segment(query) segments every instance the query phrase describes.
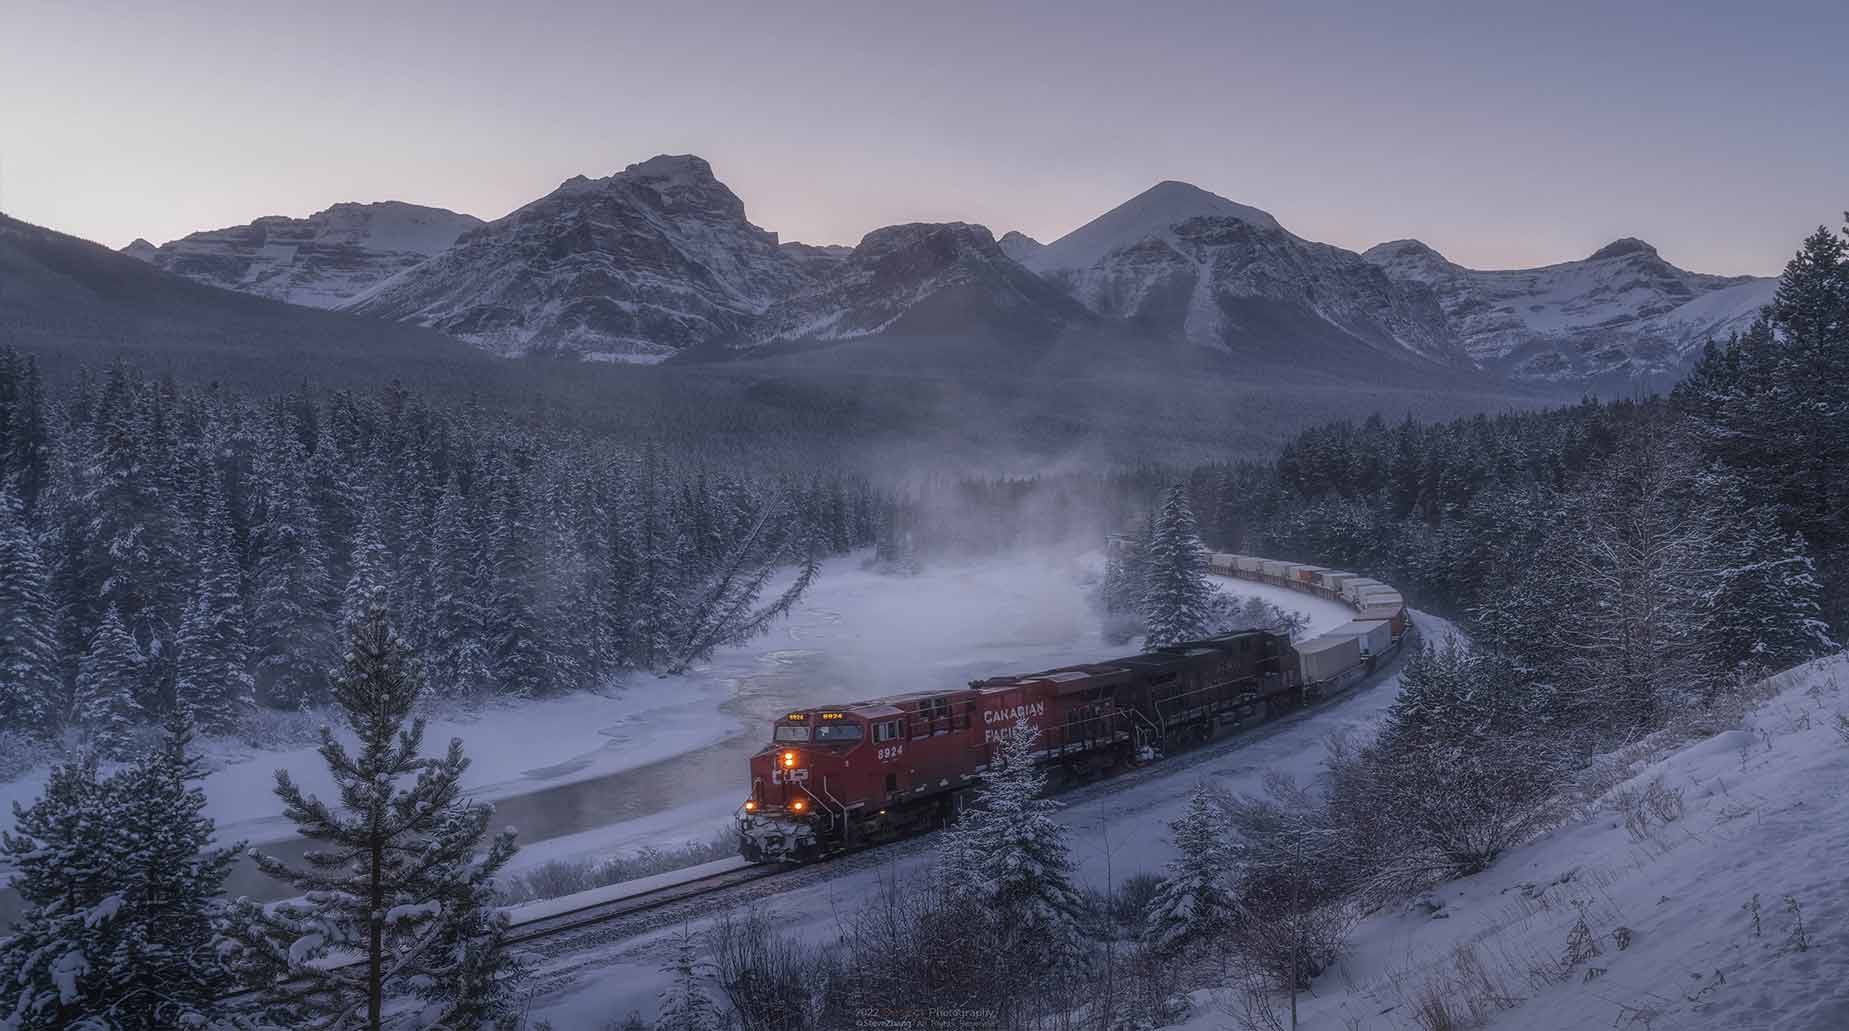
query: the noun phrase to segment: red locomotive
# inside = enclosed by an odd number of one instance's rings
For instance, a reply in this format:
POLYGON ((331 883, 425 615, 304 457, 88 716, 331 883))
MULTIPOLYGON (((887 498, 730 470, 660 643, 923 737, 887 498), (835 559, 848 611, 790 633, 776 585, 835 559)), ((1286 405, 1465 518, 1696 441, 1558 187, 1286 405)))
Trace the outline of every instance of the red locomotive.
POLYGON ((771 744, 751 759, 751 793, 738 814, 741 854, 751 861, 802 861, 902 836, 955 819, 988 762, 998 734, 1023 719, 1038 731, 1035 746, 1041 760, 1073 778, 1147 759, 1185 744, 1210 739, 1218 730, 1300 704, 1304 690, 1298 658, 1287 635, 1251 629, 1118 659, 973 682, 961 690, 917 693, 789 713, 775 722, 771 744))

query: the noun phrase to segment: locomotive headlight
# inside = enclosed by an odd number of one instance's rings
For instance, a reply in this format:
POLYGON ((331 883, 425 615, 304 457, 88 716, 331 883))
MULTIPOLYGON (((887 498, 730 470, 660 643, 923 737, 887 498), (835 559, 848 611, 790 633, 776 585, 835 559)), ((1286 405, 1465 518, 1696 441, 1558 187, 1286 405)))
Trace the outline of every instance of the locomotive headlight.
POLYGON ((785 751, 782 755, 782 763, 785 768, 792 768, 796 765, 797 759, 797 754, 793 751, 785 751))
POLYGON ((748 800, 743 807, 746 812, 754 812, 757 808, 757 802, 754 800, 748 800))
POLYGON ((802 812, 806 807, 806 801, 798 799, 791 802, 791 809, 795 812, 802 812))

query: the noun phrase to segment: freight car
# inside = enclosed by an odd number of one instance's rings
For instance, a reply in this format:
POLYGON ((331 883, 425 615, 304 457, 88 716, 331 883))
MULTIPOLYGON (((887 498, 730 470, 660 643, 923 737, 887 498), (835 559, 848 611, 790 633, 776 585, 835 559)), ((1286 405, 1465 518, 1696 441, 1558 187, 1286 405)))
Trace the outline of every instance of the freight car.
MULTIPOLYGON (((1222 552, 1208 557, 1212 574, 1274 584, 1355 607, 1355 621, 1315 639, 1298 642, 1265 630, 1240 631, 1116 659, 971 682, 962 690, 930 691, 791 712, 774 721, 770 743, 750 760, 750 794, 737 815, 741 855, 748 860, 800 862, 897 838, 955 820, 987 767, 1000 734, 1022 719, 1036 730, 1036 759, 1072 779, 1153 759, 1234 726, 1291 709, 1370 673, 1401 641, 1409 625, 1401 598, 1391 587, 1353 573, 1222 552)), ((1134 542, 1118 535, 1106 543, 1113 550, 1133 549, 1134 542)))
POLYGON ((1077 778, 1155 758, 1167 751, 1211 738, 1218 730, 1297 706, 1303 697, 1297 656, 1285 635, 1251 629, 1111 660, 970 682, 963 690, 918 693, 788 713, 774 722, 771 744, 751 759, 751 791, 738 816, 741 852, 746 859, 800 861, 899 837, 955 819, 990 760, 1000 734, 1022 719, 1037 731, 1036 758, 1066 777, 1077 778))

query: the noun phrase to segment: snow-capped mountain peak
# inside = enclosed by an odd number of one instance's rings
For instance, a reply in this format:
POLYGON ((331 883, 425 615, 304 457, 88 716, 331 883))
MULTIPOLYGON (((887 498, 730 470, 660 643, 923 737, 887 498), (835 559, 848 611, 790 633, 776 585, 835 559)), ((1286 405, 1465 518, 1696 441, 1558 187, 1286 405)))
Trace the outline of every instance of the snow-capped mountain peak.
POLYGON ((1282 227, 1270 213, 1225 198, 1183 182, 1168 180, 1157 184, 1032 254, 1029 267, 1041 272, 1089 267, 1113 252, 1168 233, 1175 226, 1198 217, 1230 218, 1265 229, 1282 231, 1282 227))
POLYGON ((780 249, 778 237, 748 222, 742 200, 715 177, 708 162, 693 155, 660 155, 598 180, 573 176, 551 193, 470 234, 449 250, 353 299, 349 310, 428 325, 502 354, 557 353, 609 360, 656 361, 689 346, 740 335, 778 300, 796 291, 827 267, 832 256, 823 249, 801 251, 780 249))
POLYGON ((1588 257, 1586 261, 1598 261, 1638 254, 1657 257, 1658 253, 1655 247, 1644 241, 1631 237, 1624 237, 1605 245, 1588 257))

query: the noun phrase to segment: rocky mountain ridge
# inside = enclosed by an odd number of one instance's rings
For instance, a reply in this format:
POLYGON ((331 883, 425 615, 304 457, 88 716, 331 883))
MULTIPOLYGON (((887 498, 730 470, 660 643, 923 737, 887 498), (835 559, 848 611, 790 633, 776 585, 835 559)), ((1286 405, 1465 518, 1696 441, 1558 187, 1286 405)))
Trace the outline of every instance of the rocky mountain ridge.
POLYGON ((480 218, 447 210, 394 201, 365 204, 340 203, 304 218, 266 216, 245 225, 194 233, 158 247, 139 238, 121 252, 200 283, 315 308, 335 308, 372 286, 449 248, 459 237, 483 224, 480 218))

